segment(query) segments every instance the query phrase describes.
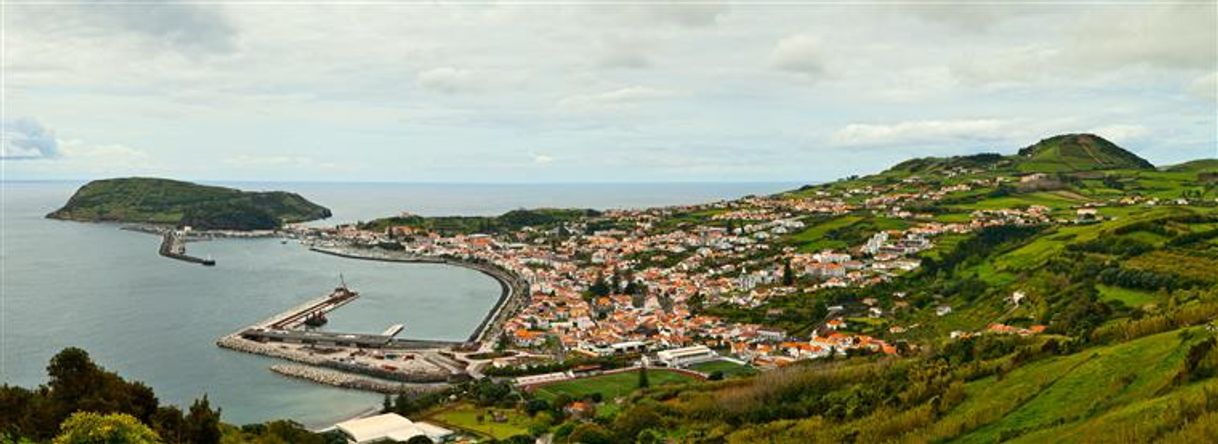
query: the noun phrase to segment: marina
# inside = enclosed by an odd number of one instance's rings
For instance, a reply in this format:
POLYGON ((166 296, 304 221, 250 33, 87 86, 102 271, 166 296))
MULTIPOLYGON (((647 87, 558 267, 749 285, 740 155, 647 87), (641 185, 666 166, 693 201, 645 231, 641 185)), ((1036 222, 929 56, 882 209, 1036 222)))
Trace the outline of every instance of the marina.
POLYGON ((289 360, 298 364, 271 368, 278 374, 340 387, 384 393, 390 386, 403 383, 439 383, 465 380, 477 375, 476 365, 458 358, 457 351, 479 350, 484 351, 493 348, 492 338, 501 330, 501 323, 520 306, 519 295, 527 293, 527 282, 490 264, 464 262, 445 258, 397 258, 385 256, 361 256, 349 251, 313 247, 312 251, 347 258, 409 263, 435 263, 461 266, 480 271, 496 279, 501 288, 500 297, 492 309, 465 342, 425 339, 408 339, 396 337, 407 328, 403 323, 392 324, 379 334, 326 331, 317 329, 326 323, 327 314, 357 299, 360 293, 347 287, 345 280, 329 294, 309 300, 219 339, 217 345, 227 349, 289 360))

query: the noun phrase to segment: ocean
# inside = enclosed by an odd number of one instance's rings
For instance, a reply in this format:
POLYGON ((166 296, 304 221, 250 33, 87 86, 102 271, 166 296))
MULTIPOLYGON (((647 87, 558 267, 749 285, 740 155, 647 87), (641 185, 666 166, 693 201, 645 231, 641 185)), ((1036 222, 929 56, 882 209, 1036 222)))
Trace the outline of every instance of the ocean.
MULTIPOLYGON (((161 401, 185 407, 204 394, 223 409, 223 421, 239 424, 289 418, 317 428, 379 406, 381 395, 334 388, 279 376, 266 369, 276 360, 219 349, 213 342, 221 336, 307 300, 328 293, 343 278, 362 298, 330 314, 332 329, 376 333, 397 322, 407 325, 401 337, 458 340, 466 338, 494 303, 500 289, 496 282, 479 272, 452 266, 361 261, 313 253, 295 243, 285 244, 276 239, 220 240, 188 244, 190 254, 216 258, 215 268, 165 259, 156 254, 159 237, 119 229, 118 225, 45 220, 44 215, 62 205, 83 182, 0 182, 3 192, 0 204, 0 378, 4 383, 32 387, 46 381, 45 368, 51 356, 66 346, 81 346, 103 367, 152 386, 161 401)), ((424 215, 493 215, 513 209, 542 207, 635 208, 703 202, 792 189, 799 183, 512 184, 307 183, 208 182, 245 189, 293 191, 331 209, 335 216, 314 225, 346 223, 407 212, 424 215)))

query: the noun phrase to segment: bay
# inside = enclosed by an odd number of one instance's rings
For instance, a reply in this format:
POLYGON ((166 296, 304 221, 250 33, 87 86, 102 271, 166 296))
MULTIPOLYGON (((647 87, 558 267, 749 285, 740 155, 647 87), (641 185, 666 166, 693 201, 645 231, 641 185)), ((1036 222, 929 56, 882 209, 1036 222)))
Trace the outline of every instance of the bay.
MULTIPOLYGON (((238 424, 285 418, 320 427, 379 405, 380 395, 334 388, 278 376, 266 369, 275 360, 216 348, 216 338, 328 291, 338 283, 340 273, 362 298, 332 313, 329 329, 376 333, 395 323, 405 323, 404 338, 463 340, 494 304, 500 286, 482 273, 458 267, 361 261, 313 253, 298 245, 273 239, 208 241, 188 244, 190 253, 216 258, 217 267, 206 267, 160 258, 155 252, 159 239, 150 235, 120 230, 117 225, 53 221, 42 217, 62 204, 82 182, 0 182, 0 369, 2 382, 30 387, 45 382, 45 365, 55 353, 67 346, 84 347, 99 364, 124 376, 150 384, 162 401, 183 406, 204 395, 223 408, 223 420, 238 424)), ((293 191, 334 210, 334 218, 314 223, 324 225, 365 220, 405 211, 425 215, 492 215, 513 209, 542 207, 633 208, 711 201, 793 188, 791 183, 560 184, 215 183, 238 188, 293 191)))

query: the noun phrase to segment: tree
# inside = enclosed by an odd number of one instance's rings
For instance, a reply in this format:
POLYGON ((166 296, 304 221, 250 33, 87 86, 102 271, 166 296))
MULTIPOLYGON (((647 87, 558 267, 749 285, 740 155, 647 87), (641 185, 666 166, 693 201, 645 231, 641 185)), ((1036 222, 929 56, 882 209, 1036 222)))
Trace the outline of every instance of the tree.
POLYGON ((529 416, 533 416, 540 412, 552 409, 550 403, 543 399, 535 398, 528 401, 525 406, 525 411, 529 416))
POLYGON ((783 282, 782 280, 784 286, 792 286, 795 281, 795 275, 791 263, 791 259, 787 258, 784 264, 783 273, 783 282))
POLYGON ((617 415, 612 424, 612 430, 618 437, 618 442, 632 442, 643 431, 647 429, 655 429, 663 427, 661 414, 657 406, 652 403, 645 402, 637 405, 617 415))
POLYGON ((161 442, 160 437, 147 426, 141 423, 133 416, 121 413, 102 414, 94 412, 76 412, 61 424, 61 433, 51 441, 55 444, 108 444, 112 443, 135 444, 151 444, 161 442))
POLYGON ((203 398, 194 402, 185 418, 187 441, 196 444, 218 444, 221 438, 220 423, 220 409, 212 411, 206 393, 203 398))
POLYGON ((649 387, 649 381, 647 368, 645 365, 640 368, 638 375, 638 386, 641 390, 649 387))
POLYGON ((587 423, 578 426, 573 430, 567 440, 570 443, 593 444, 610 444, 615 442, 612 435, 601 426, 594 423, 587 423))
POLYGON ((151 424, 154 430, 160 436, 167 442, 176 443, 184 442, 185 438, 185 420, 182 411, 175 406, 164 406, 157 409, 151 420, 151 424))

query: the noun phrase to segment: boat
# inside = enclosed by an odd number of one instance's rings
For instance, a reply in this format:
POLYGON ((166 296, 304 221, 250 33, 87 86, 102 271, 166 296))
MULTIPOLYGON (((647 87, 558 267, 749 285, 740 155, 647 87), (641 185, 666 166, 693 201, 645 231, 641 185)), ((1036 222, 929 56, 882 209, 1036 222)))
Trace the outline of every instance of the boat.
POLYGON ((323 312, 315 312, 315 313, 308 315, 303 322, 303 324, 309 327, 320 327, 326 324, 328 320, 323 312))

